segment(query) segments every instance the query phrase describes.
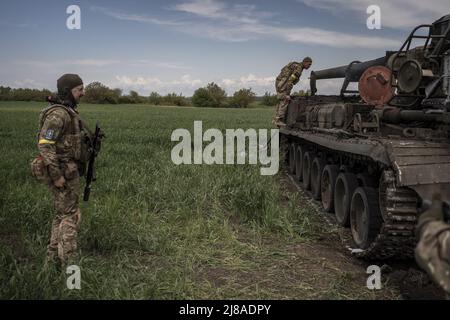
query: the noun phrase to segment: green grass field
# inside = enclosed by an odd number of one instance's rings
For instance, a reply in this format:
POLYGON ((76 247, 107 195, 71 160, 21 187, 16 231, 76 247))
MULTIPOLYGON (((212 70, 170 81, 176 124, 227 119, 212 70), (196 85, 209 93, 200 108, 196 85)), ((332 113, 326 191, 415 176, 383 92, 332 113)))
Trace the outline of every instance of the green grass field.
POLYGON ((334 248, 338 240, 330 234, 329 227, 295 194, 282 187, 282 174, 261 177, 258 165, 226 165, 220 166, 192 165, 176 166, 171 162, 170 153, 175 143, 170 140, 171 132, 179 127, 192 130, 194 120, 203 120, 203 128, 271 128, 272 108, 247 109, 206 109, 175 107, 81 105, 80 112, 92 127, 99 120, 107 136, 97 163, 97 179, 88 204, 81 204, 82 218, 79 246, 81 252, 82 290, 68 290, 65 285, 66 275, 52 268, 43 268, 53 212, 51 197, 46 187, 37 183, 30 174, 29 163, 37 153, 35 138, 39 112, 44 105, 40 103, 4 102, 0 104, 0 299, 52 299, 57 298, 80 299, 223 299, 375 298, 391 294, 388 289, 375 293, 365 287, 365 270, 346 260, 335 261, 325 255, 334 255, 334 248))

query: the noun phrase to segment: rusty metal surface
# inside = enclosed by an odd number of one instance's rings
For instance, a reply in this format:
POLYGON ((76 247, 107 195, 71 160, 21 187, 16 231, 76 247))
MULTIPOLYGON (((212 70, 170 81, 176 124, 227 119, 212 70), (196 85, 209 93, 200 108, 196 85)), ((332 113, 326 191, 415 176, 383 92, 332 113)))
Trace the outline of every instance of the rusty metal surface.
POLYGON ((362 98, 365 102, 371 105, 379 106, 383 106, 389 102, 394 94, 394 90, 391 84, 392 73, 391 70, 383 66, 375 66, 366 70, 363 74, 359 80, 359 91, 362 98))

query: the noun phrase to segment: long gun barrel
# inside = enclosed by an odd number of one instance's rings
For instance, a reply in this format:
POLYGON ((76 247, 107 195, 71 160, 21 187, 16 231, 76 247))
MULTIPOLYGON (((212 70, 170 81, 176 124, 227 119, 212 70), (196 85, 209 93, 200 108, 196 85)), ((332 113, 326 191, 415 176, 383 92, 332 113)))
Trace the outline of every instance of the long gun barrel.
POLYGON ((326 79, 345 78, 345 84, 341 93, 342 94, 345 90, 349 82, 357 82, 360 78, 363 73, 369 68, 375 66, 382 66, 386 65, 389 55, 387 55, 379 58, 363 62, 358 61, 354 61, 348 65, 347 65, 311 72, 310 81, 311 92, 314 93, 317 91, 316 80, 326 79))
POLYGON ((386 64, 387 60, 386 56, 384 56, 379 58, 363 62, 355 61, 347 65, 311 72, 311 76, 314 75, 314 78, 318 80, 321 79, 346 78, 347 78, 351 81, 358 81, 359 79, 366 69, 373 66, 384 65, 386 64))

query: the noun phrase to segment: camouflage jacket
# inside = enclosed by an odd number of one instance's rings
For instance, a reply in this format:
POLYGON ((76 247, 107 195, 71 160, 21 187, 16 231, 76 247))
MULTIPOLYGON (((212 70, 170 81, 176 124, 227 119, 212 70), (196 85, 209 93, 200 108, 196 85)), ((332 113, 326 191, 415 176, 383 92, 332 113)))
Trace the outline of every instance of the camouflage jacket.
POLYGON ((301 76, 303 69, 302 63, 295 62, 291 62, 284 67, 283 67, 280 73, 276 79, 276 89, 279 99, 283 99, 285 95, 290 95, 293 86, 297 84, 301 76))
POLYGON ((416 260, 420 267, 424 269, 436 283, 442 287, 450 295, 450 224, 449 224, 441 220, 426 218, 424 219, 419 219, 418 227, 417 228, 420 239, 415 251, 416 260))
POLYGON ((64 175, 63 168, 63 164, 68 162, 83 163, 87 162, 89 157, 88 152, 88 140, 91 134, 76 111, 71 108, 61 105, 51 105, 41 111, 38 138, 38 149, 48 170, 49 175, 52 180, 56 180, 60 177, 64 175))

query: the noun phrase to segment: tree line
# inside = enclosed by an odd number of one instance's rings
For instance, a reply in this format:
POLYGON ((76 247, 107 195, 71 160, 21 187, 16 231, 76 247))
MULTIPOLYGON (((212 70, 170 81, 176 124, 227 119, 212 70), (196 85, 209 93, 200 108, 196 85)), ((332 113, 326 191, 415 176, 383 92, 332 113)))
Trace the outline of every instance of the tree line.
MULTIPOLYGON (((275 106, 278 101, 276 95, 267 92, 261 97, 257 97, 251 88, 240 89, 230 96, 227 95, 224 89, 214 82, 208 84, 204 87, 198 88, 194 93, 192 97, 186 97, 181 94, 171 93, 165 95, 161 95, 156 92, 152 92, 147 96, 142 96, 133 90, 126 94, 120 89, 112 89, 105 85, 99 82, 92 82, 85 87, 85 95, 82 101, 86 103, 103 104, 142 104, 184 106, 230 108, 247 108, 254 102, 267 106, 275 106)), ((46 100, 49 95, 56 95, 49 90, 13 88, 0 86, 0 101, 36 101, 41 102, 46 100)), ((298 95, 307 95, 307 93, 300 91, 298 95)))

